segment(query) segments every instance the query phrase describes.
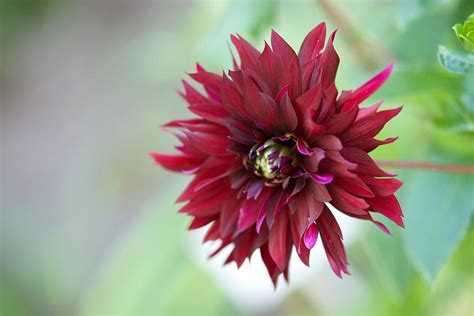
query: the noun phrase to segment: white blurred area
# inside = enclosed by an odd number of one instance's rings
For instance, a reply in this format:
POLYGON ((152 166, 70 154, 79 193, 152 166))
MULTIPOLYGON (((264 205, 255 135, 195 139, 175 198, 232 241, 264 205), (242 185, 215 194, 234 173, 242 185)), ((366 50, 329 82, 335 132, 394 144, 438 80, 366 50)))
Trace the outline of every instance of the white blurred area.
MULTIPOLYGON (((189 233, 184 246, 191 258, 204 268, 210 277, 216 280, 221 289, 228 295, 236 307, 243 311, 256 314, 269 313, 276 310, 286 297, 296 290, 302 289, 311 304, 319 310, 327 312, 342 312, 347 309, 361 306, 368 295, 367 288, 362 278, 358 277, 358 273, 349 266, 350 276, 343 274, 342 280, 337 277, 329 266, 320 237, 311 252, 310 261, 310 268, 303 264, 294 250, 290 261, 289 286, 281 275, 277 286, 275 290, 258 250, 254 252, 250 261, 246 260, 239 270, 235 263, 222 266, 231 251, 231 245, 209 260, 208 256, 215 248, 217 244, 209 243, 202 244, 202 240, 207 230, 208 226, 189 233)), ((329 205, 341 228, 344 238, 343 242, 346 248, 361 237, 366 229, 364 224, 337 211, 333 206, 329 205)), ((351 255, 348 253, 349 265, 351 255)))

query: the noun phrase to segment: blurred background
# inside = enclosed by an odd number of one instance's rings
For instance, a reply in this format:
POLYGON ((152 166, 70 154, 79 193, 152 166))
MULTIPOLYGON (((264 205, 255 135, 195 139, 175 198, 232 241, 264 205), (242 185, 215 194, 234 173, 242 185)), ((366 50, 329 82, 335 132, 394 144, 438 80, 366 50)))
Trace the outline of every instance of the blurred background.
POLYGON ((474 12, 472 0, 419 0, 257 1, 63 0, 0 0, 1 204, 1 229, 0 314, 10 315, 474 315, 474 281, 473 176, 425 171, 398 171, 405 184, 398 195, 405 213, 405 230, 391 226, 394 237, 384 235, 368 224, 341 218, 352 275, 340 280, 333 274, 319 248, 314 251, 311 269, 295 262, 290 272, 291 284, 280 283, 276 292, 257 257, 239 271, 235 266, 222 267, 223 257, 206 260, 212 246, 200 245, 201 232, 185 232, 190 219, 176 212, 174 201, 190 178, 169 173, 154 165, 146 153, 152 150, 171 153, 177 141, 158 127, 171 119, 192 117, 175 91, 197 62, 218 73, 232 65, 228 47, 230 33, 240 33, 260 49, 274 27, 296 50, 308 31, 322 21, 339 30, 335 45, 341 60, 337 81, 339 89, 354 89, 393 61, 396 67, 390 80, 370 101, 384 99, 386 108, 404 104, 404 111, 386 127, 381 136, 400 136, 398 142, 375 151, 375 158, 474 164, 474 74, 457 75, 444 70, 437 62, 438 44, 463 51, 451 27, 474 12))

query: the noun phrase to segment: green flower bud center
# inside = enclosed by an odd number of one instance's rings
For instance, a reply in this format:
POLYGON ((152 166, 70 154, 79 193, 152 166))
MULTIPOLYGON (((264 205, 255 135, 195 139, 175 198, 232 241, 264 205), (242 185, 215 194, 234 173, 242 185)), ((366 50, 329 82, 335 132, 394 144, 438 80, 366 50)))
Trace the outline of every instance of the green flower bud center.
POLYGON ((266 179, 271 183, 281 183, 284 179, 288 177, 297 166, 297 160, 294 151, 289 147, 283 144, 278 143, 271 139, 270 139, 262 144, 256 144, 251 150, 248 157, 244 157, 244 163, 247 169, 252 169, 255 174, 266 179))

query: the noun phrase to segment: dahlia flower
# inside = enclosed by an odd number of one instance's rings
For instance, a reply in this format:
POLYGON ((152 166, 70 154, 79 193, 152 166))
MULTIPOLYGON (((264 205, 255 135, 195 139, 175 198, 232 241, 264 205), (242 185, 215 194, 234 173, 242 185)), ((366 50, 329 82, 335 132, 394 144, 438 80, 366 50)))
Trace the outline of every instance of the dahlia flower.
POLYGON ((322 22, 307 35, 297 53, 274 30, 271 35, 271 47, 266 43, 261 53, 240 36, 230 36, 239 56, 240 63, 233 58, 234 69, 220 75, 207 71, 198 64, 196 72, 189 76, 203 87, 202 93, 183 80, 184 92, 180 92, 197 118, 169 122, 163 127, 178 129, 177 137, 181 143, 178 155, 149 153, 156 162, 168 170, 192 175, 193 179, 176 201, 185 204, 179 211, 193 217, 189 230, 209 225, 204 241, 220 241, 219 246, 211 257, 229 245, 232 249, 226 263, 235 262, 239 268, 246 258, 250 258, 254 251, 259 250, 274 285, 282 273, 288 282, 288 265, 293 248, 304 263, 309 266, 310 250, 314 247, 319 236, 332 269, 340 278, 343 273, 349 274, 342 232, 328 205, 349 216, 373 222, 384 232, 390 233, 383 224, 373 219, 371 213, 379 213, 403 227, 401 208, 394 194, 403 183, 393 178, 395 174, 382 170, 368 154, 379 146, 393 142, 396 138, 378 140, 374 138, 388 121, 400 112, 400 108, 379 111, 382 101, 363 109, 358 106, 379 88, 391 74, 392 64, 357 89, 343 91, 339 94, 334 82, 339 62, 339 58, 333 45, 335 31, 330 36, 325 46, 326 26, 322 22))

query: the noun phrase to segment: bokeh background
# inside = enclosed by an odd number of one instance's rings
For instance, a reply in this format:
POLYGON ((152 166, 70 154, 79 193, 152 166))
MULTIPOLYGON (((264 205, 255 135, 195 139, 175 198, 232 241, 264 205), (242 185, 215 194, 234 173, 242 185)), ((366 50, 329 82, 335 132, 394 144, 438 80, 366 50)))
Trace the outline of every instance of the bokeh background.
POLYGON ((296 50, 307 32, 322 20, 339 30, 335 45, 342 59, 337 80, 339 89, 353 89, 392 62, 396 64, 393 76, 370 101, 384 99, 386 108, 404 104, 403 112, 385 128, 382 136, 401 136, 397 142, 375 151, 376 159, 423 161, 474 164, 474 75, 453 75, 438 65, 436 57, 438 44, 462 51, 451 27, 474 11, 472 0, 441 0, 236 1, 85 0, 0 0, 1 168, 1 229, 0 314, 7 315, 474 315, 474 281, 473 176, 425 171, 398 171, 405 184, 398 195, 405 213, 406 230, 392 227, 393 237, 384 235, 368 224, 342 218, 352 275, 340 280, 331 272, 320 248, 315 250, 311 269, 295 263, 290 273, 291 285, 280 282, 276 292, 257 257, 239 271, 233 266, 221 267, 224 258, 205 260, 212 246, 200 245, 201 232, 185 232, 189 219, 177 212, 174 200, 190 178, 165 172, 153 164, 146 153, 152 150, 171 153, 177 141, 158 127, 171 119, 192 117, 175 91, 187 72, 193 72, 196 62, 218 73, 232 65, 228 47, 230 33, 241 33, 260 49, 274 27, 296 50))

